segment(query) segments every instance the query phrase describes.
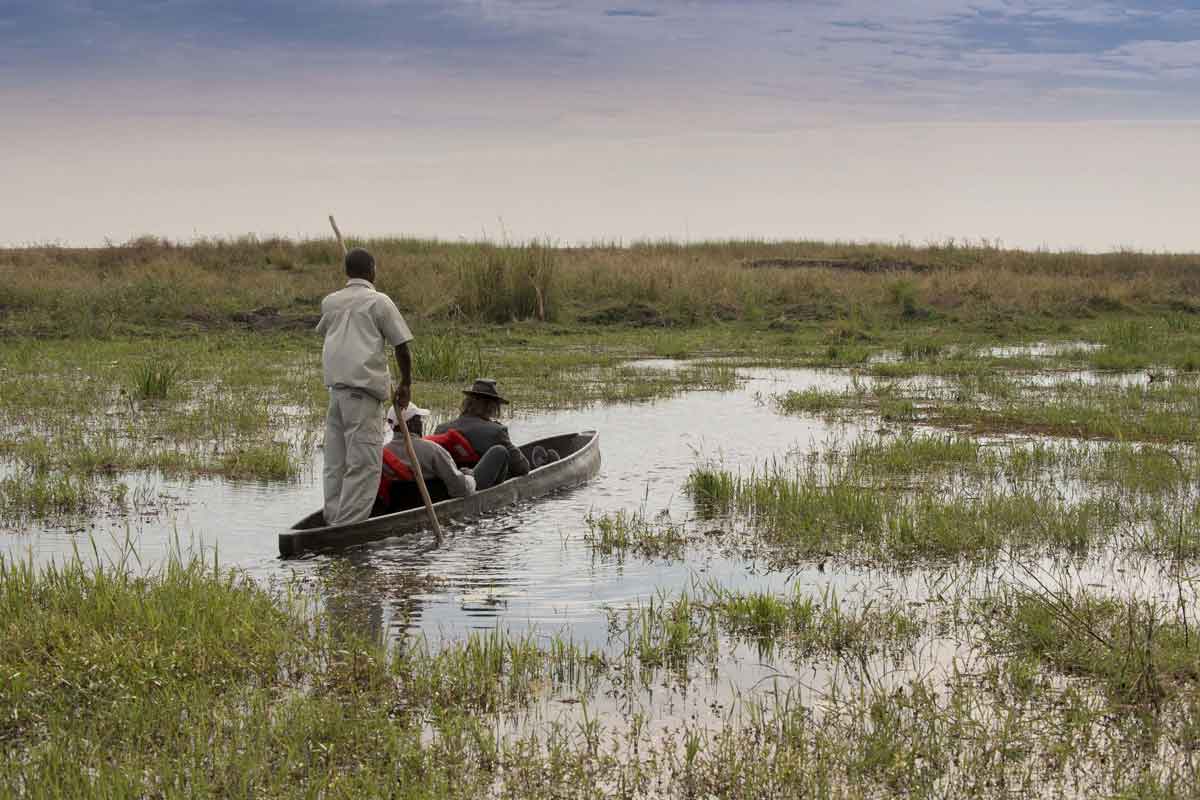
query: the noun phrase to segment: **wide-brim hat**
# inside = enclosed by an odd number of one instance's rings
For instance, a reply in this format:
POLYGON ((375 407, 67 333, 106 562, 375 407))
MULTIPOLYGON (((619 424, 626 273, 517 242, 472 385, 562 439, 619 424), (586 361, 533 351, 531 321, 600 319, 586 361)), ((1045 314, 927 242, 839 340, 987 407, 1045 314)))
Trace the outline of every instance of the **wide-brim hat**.
MULTIPOLYGON (((415 416, 429 416, 430 412, 429 410, 421 408, 410 402, 405 408, 400 417, 406 422, 415 416)), ((391 427, 396 427, 396 415, 394 406, 389 408, 387 415, 387 424, 391 427)))
POLYGON ((464 394, 496 400, 502 404, 507 404, 509 401, 498 393, 496 386, 496 380, 492 379, 476 379, 471 388, 462 390, 464 394))

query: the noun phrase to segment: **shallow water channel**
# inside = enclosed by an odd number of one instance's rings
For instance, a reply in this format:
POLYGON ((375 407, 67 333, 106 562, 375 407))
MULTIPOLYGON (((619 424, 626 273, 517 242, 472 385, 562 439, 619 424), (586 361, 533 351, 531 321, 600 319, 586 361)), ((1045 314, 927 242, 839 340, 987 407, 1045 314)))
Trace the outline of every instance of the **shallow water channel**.
MULTIPOLYGON (((239 567, 264 580, 305 574, 332 559, 377 577, 399 571, 439 577, 444 584, 434 593, 423 594, 404 625, 385 599, 378 609, 378 623, 395 637, 403 627, 436 638, 459 635, 468 628, 571 625, 576 639, 604 643, 608 608, 634 604, 659 590, 683 588, 694 574, 704 574, 730 585, 777 585, 790 577, 758 574, 751 562, 709 553, 699 559, 671 563, 637 558, 609 559, 594 555, 584 539, 589 514, 638 510, 682 521, 693 515, 693 504, 682 490, 689 471, 704 460, 747 471, 789 451, 800 454, 861 433, 861 427, 780 415, 769 405, 770 394, 814 387, 841 390, 852 382, 848 372, 833 370, 746 369, 738 390, 694 391, 663 400, 533 415, 518 414, 508 423, 515 442, 568 431, 594 429, 600 432, 601 472, 587 485, 465 525, 451 526, 440 549, 425 534, 392 539, 336 554, 291 560, 278 559, 276 534, 321 504, 320 450, 299 480, 291 482, 250 482, 215 479, 168 481, 149 474, 125 479, 154 500, 128 516, 96 519, 66 528, 42 528, 0 539, 6 557, 32 557, 38 562, 70 556, 76 548, 89 558, 94 545, 104 558, 117 558, 128 542, 143 565, 155 564, 177 547, 215 552, 221 564, 239 567)), ((676 363, 664 360, 637 364, 672 369, 676 363)))

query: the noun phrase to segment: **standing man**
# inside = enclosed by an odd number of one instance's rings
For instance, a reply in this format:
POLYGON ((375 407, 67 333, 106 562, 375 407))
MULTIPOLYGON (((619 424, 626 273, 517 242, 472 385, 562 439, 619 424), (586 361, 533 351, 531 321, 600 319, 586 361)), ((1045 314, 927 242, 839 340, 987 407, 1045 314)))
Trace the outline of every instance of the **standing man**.
POLYGON ((330 392, 324 443, 324 516, 327 525, 341 525, 368 518, 379 486, 382 458, 384 409, 389 400, 390 377, 385 342, 393 347, 401 378, 392 401, 402 411, 411 400, 411 357, 407 343, 414 338, 392 299, 374 289, 376 270, 374 257, 365 249, 354 248, 345 255, 346 287, 323 298, 317 332, 324 335, 323 356, 324 381, 330 392))

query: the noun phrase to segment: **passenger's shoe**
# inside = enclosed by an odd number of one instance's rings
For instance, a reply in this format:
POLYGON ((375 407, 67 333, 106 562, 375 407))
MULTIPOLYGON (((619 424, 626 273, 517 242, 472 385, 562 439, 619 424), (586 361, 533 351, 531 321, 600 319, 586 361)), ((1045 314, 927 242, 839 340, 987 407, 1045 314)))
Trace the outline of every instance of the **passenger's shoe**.
POLYGON ((534 447, 531 454, 531 464, 535 469, 560 459, 558 452, 552 448, 548 449, 539 445, 534 447))

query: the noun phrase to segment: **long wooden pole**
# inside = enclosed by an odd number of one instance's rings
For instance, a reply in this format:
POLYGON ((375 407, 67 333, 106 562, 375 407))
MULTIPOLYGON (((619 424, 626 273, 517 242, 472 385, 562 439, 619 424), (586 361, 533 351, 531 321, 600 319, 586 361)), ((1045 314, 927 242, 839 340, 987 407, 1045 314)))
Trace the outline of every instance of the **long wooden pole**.
MULTIPOLYGON (((442 533, 439 521, 433 506, 424 480, 422 471, 413 446, 410 433, 402 416, 402 410, 394 405, 394 393, 389 386, 397 422, 402 431, 406 452, 421 496, 435 534, 436 542, 440 545, 442 541, 442 533)), ((329 219, 344 258, 347 252, 347 248, 332 213, 329 219)))

